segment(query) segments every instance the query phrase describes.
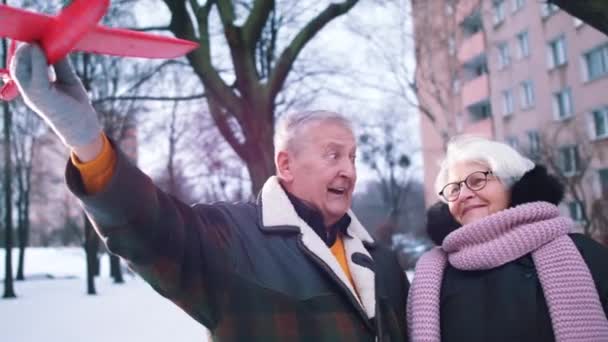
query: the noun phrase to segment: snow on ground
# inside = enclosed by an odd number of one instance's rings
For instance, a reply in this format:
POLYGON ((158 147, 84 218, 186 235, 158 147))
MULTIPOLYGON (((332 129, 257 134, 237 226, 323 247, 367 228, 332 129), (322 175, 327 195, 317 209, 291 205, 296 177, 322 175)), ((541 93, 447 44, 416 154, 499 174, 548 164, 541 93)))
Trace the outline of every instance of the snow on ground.
MULTIPOLYGON (((125 274, 126 284, 114 285, 108 275, 108 259, 102 258, 102 276, 96 278, 97 295, 93 296, 86 295, 85 268, 84 254, 80 248, 29 248, 26 253, 26 281, 14 283, 17 299, 0 299, 1 341, 6 342, 31 342, 35 341, 56 342, 113 342, 130 341, 163 342, 167 341, 194 342, 202 342, 207 341, 205 329, 173 304, 156 293, 143 281, 138 277, 125 274)), ((0 278, 4 278, 4 250, 0 250, 0 278)), ((2 280, 0 289, 4 294, 4 284, 2 280)), ((13 260, 17 261, 15 252, 13 260)))

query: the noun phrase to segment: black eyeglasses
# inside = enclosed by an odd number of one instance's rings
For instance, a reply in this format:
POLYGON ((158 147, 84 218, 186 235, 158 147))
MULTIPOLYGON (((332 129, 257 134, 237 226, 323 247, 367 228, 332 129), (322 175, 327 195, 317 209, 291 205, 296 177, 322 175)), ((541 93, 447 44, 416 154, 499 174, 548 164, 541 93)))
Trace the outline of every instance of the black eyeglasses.
POLYGON ((439 193, 447 202, 452 202, 457 200, 461 192, 462 184, 465 184, 470 190, 474 191, 478 191, 484 188, 487 183, 488 179, 488 175, 492 174, 492 171, 477 171, 468 175, 463 181, 457 182, 449 183, 443 187, 443 188, 439 193))

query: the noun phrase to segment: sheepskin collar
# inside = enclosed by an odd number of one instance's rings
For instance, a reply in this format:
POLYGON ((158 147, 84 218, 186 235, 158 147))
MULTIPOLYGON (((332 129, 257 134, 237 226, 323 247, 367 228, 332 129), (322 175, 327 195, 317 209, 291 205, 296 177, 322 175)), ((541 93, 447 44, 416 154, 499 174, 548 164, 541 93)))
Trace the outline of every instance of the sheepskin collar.
POLYGON ((351 221, 345 229, 346 234, 342 235, 348 266, 355 284, 351 283, 329 248, 309 224, 298 215, 286 192, 280 184, 277 177, 273 176, 266 181, 257 199, 259 226, 262 230, 268 233, 298 233, 302 251, 316 263, 322 271, 326 272, 345 289, 351 301, 364 316, 371 318, 375 316, 375 276, 372 257, 367 249, 375 247, 375 242, 350 209, 347 214, 351 221))

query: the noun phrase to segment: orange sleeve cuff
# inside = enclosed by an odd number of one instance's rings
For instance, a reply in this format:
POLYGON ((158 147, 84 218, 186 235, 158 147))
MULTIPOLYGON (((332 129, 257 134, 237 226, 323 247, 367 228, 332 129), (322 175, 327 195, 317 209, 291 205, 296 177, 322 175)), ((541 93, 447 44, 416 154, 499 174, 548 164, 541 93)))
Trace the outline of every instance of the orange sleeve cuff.
POLYGON ((85 163, 81 162, 73 152, 71 154, 71 160, 74 166, 79 170, 85 189, 88 194, 93 194, 99 192, 107 185, 113 174, 116 163, 116 153, 112 147, 106 135, 102 133, 103 144, 102 151, 94 160, 85 163))

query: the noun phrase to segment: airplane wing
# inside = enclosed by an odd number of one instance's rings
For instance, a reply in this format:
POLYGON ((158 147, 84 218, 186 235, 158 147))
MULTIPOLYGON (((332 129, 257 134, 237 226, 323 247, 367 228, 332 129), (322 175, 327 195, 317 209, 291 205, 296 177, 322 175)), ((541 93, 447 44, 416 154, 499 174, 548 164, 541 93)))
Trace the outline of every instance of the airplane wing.
MULTIPOLYGON (((174 58, 185 54, 196 48, 198 44, 190 41, 164 36, 135 31, 107 27, 99 25, 86 33, 73 49, 76 50, 108 55, 150 58, 174 58)), ((0 36, 23 42, 33 42, 40 41, 45 32, 55 23, 54 17, 43 14, 26 11, 0 4, 0 36)))
POLYGON ((4 5, 0 5, 0 37, 4 37, 20 41, 31 42, 39 40, 46 29, 52 25, 53 19, 51 16, 31 12, 11 7, 4 5))
POLYGON ((173 58, 182 56, 196 48, 198 44, 194 42, 170 37, 157 35, 136 31, 98 26, 97 25, 94 29, 85 34, 81 40, 75 45, 74 50, 119 56, 125 56, 149 58, 173 58))

